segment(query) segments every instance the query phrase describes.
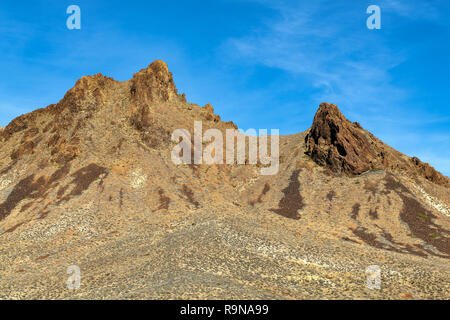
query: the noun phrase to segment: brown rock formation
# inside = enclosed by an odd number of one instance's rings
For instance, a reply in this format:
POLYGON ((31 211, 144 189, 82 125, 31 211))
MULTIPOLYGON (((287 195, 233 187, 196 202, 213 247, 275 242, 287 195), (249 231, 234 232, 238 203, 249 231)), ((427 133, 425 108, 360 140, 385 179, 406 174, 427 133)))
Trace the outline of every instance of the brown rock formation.
POLYGON ((449 179, 438 172, 428 164, 423 163, 416 157, 410 158, 391 148, 382 142, 367 131, 363 129, 359 123, 352 123, 341 113, 336 105, 322 102, 314 118, 313 124, 305 138, 306 148, 306 153, 319 165, 329 167, 334 173, 349 175, 357 175, 370 170, 381 169, 406 172, 411 175, 418 175, 423 177, 434 183, 447 186, 449 179))
POLYGON ((130 92, 133 100, 138 102, 148 104, 166 102, 179 96, 176 89, 172 74, 169 70, 167 64, 161 60, 157 60, 150 64, 148 68, 142 70, 135 74, 131 80, 130 88, 130 92))
POLYGON ((328 166, 333 172, 349 174, 360 174, 376 166, 376 156, 372 151, 368 140, 359 128, 346 119, 338 109, 336 105, 324 103, 320 105, 316 114, 310 131, 306 137, 307 152, 316 163, 323 166, 328 166))

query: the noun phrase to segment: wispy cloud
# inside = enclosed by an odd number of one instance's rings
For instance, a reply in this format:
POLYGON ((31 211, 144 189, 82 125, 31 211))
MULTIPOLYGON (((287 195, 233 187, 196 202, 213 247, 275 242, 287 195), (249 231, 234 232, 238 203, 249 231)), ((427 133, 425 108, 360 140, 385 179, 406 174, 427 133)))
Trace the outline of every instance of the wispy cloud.
MULTIPOLYGON (((383 40, 375 34, 365 29, 365 9, 357 5, 353 10, 343 10, 337 5, 316 1, 297 4, 277 4, 272 7, 280 13, 273 20, 266 22, 266 27, 241 38, 229 39, 224 46, 232 58, 281 69, 292 74, 301 74, 307 77, 311 86, 319 90, 317 98, 339 103, 347 108, 357 108, 363 103, 375 112, 384 105, 387 96, 394 102, 403 98, 406 93, 403 89, 391 85, 389 70, 405 60, 403 52, 395 52, 384 44, 383 40)), ((272 3, 262 2, 268 5, 272 3)))

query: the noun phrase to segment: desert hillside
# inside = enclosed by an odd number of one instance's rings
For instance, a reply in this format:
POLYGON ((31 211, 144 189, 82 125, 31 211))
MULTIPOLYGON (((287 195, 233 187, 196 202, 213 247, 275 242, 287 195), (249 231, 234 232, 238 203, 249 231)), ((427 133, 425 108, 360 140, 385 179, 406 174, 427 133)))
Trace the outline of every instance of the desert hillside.
POLYGON ((57 299, 204 299, 315 299, 381 298, 386 299, 450 299, 450 187, 448 178, 417 158, 407 156, 383 143, 358 123, 349 121, 334 104, 324 103, 320 105, 309 129, 302 133, 279 137, 279 169, 275 175, 260 174, 267 164, 252 161, 246 156, 244 164, 174 164, 171 152, 177 144, 171 137, 175 130, 182 128, 195 137, 194 122, 201 121, 203 131, 216 128, 225 135, 228 130, 237 128, 233 122, 223 122, 210 104, 201 107, 187 101, 184 94, 179 94, 167 65, 161 61, 156 61, 126 81, 120 82, 100 74, 81 78, 60 102, 18 117, 0 131, 0 298, 57 299), (366 269, 373 264, 381 267, 381 290, 370 290, 366 285, 366 269), (81 269, 81 287, 75 291, 66 287, 68 267, 74 265, 81 269))

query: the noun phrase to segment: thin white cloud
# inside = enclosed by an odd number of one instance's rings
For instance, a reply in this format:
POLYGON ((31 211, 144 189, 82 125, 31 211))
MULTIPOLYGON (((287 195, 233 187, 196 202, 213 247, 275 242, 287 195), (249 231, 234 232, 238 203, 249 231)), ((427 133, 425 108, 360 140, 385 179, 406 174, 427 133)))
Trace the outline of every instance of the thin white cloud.
POLYGON ((266 29, 256 31, 242 38, 229 39, 224 47, 231 57, 237 60, 247 60, 253 63, 281 69, 289 73, 309 76, 311 86, 322 90, 318 98, 326 97, 349 108, 356 108, 361 102, 372 108, 380 108, 385 102, 386 97, 397 101, 406 94, 402 89, 390 85, 390 79, 389 70, 404 60, 403 54, 399 52, 394 52, 384 45, 382 39, 374 38, 374 41, 367 41, 368 34, 365 29, 365 24, 361 23, 360 28, 355 28, 355 24, 346 23, 349 19, 358 20, 364 19, 365 12, 358 12, 358 7, 348 12, 335 5, 305 2, 294 6, 277 4, 274 8, 279 12, 278 18, 266 23, 266 29))

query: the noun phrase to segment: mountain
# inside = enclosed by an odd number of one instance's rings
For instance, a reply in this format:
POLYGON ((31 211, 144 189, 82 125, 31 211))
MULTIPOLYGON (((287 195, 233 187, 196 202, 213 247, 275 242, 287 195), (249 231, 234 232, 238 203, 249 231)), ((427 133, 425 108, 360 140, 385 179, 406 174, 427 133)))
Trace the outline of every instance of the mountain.
MULTIPOLYGON (((195 122, 201 121, 203 132, 214 129, 225 137, 228 131, 238 129, 234 123, 221 121, 210 104, 203 107, 187 102, 184 94, 179 94, 166 64, 157 60, 127 81, 120 82, 100 74, 81 78, 60 102, 18 117, 0 131, 0 298, 78 299, 178 299, 229 298, 252 299, 371 298, 394 299, 422 298, 449 299, 450 217, 450 196, 449 179, 418 159, 409 157, 386 145, 356 122, 352 124, 332 103, 321 104, 310 128, 303 133, 279 137, 279 167, 275 175, 260 174, 269 165, 261 160, 255 163, 247 153, 242 164, 219 164, 173 163, 173 151, 177 144, 171 137, 178 128, 190 135, 189 146, 195 145, 195 122), (372 290, 366 286, 368 268, 375 265, 381 267, 381 290, 372 290), (70 265, 81 269, 81 287, 74 291, 66 287, 70 265)), ((184 150, 179 155, 197 159, 193 148, 191 154, 184 150)), ((247 137, 245 148, 249 150, 251 137, 247 137)), ((271 148, 277 140, 269 139, 271 148)), ((211 155, 220 154, 218 147, 211 155)))

